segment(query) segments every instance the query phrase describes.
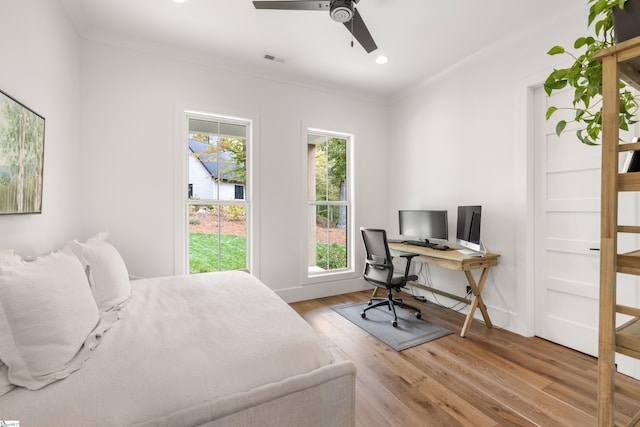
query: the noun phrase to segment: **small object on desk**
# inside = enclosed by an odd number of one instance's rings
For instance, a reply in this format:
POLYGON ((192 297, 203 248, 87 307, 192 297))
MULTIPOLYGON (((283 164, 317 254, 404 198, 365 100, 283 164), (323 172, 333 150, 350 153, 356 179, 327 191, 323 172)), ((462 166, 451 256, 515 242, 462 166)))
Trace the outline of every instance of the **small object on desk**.
POLYGON ((432 247, 432 249, 437 250, 446 251, 452 249, 449 246, 445 245, 441 246, 436 246, 432 247))
POLYGON ((424 296, 418 295, 414 295, 413 297, 414 299, 419 301, 422 302, 426 302, 426 298, 424 296))

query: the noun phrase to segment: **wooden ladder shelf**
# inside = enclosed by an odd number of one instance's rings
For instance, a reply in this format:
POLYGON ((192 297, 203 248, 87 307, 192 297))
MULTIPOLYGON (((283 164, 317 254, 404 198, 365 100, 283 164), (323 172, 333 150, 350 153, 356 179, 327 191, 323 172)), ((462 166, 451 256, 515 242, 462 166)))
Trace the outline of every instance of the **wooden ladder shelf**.
MULTIPOLYGON (((617 273, 640 275, 640 250, 619 254, 618 249, 618 233, 640 233, 640 225, 618 225, 618 196, 620 192, 633 192, 640 191, 640 172, 630 173, 619 173, 619 152, 640 150, 640 143, 628 143, 620 144, 618 123, 619 119, 619 83, 621 79, 640 91, 640 72, 636 69, 640 55, 640 36, 600 51, 595 57, 603 63, 602 157, 600 280, 599 350, 598 365, 598 426, 609 427, 615 425, 614 414, 615 394, 619 393, 640 401, 640 387, 636 388, 622 387, 616 384, 615 354, 620 353, 640 360, 640 309, 633 307, 617 304, 617 273), (631 316, 631 320, 616 328, 617 314, 631 316)), ((629 420, 624 420, 629 425, 636 425, 640 420, 640 413, 629 420)))

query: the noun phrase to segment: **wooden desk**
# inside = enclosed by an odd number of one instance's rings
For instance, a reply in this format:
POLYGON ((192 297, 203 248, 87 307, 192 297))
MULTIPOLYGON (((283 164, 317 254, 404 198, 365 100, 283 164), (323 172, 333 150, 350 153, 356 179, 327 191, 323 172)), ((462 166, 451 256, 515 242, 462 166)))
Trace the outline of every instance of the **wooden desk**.
POLYGON ((453 270, 464 272, 473 295, 472 300, 428 286, 413 282, 409 282, 410 285, 465 303, 469 304, 470 308, 466 318, 460 335, 463 337, 467 334, 472 322, 476 308, 479 308, 483 317, 487 327, 491 328, 492 324, 485 305, 482 299, 482 291, 485 285, 490 268, 497 265, 499 254, 488 253, 481 257, 476 257, 464 255, 456 250, 441 251, 423 247, 400 243, 393 242, 389 242, 389 249, 404 252, 410 252, 419 254, 421 261, 430 264, 453 270), (476 283, 471 271, 477 269, 483 269, 479 281, 476 283))

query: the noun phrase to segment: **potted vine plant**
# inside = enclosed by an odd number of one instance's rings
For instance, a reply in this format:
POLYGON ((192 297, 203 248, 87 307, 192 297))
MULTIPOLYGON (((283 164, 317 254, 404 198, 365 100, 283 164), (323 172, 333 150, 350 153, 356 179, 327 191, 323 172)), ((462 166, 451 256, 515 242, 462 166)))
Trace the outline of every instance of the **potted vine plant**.
MULTIPOLYGON (((554 46, 547 53, 551 55, 567 54, 574 59, 573 64, 569 68, 554 69, 543 85, 548 96, 555 90, 559 90, 569 86, 575 90, 571 107, 562 107, 550 106, 545 114, 548 121, 555 112, 561 110, 571 110, 575 113, 573 120, 586 126, 577 131, 577 137, 584 144, 597 145, 602 129, 601 97, 602 93, 602 64, 592 57, 596 52, 613 45, 618 41, 628 38, 639 35, 640 25, 638 18, 628 18, 628 12, 640 11, 640 0, 588 0, 589 7, 588 26, 594 24, 595 36, 579 37, 574 43, 574 49, 578 50, 585 49, 581 54, 573 54, 561 46, 554 46), (619 24, 630 22, 634 25, 631 31, 619 30, 614 31, 614 23, 619 24), (616 33, 619 37, 616 41, 616 33)), ((620 88, 620 113, 619 128, 627 131, 630 125, 637 122, 636 116, 639 106, 639 98, 621 81, 620 88)), ((567 120, 561 119, 556 124, 556 134, 560 135, 567 125, 567 120)))

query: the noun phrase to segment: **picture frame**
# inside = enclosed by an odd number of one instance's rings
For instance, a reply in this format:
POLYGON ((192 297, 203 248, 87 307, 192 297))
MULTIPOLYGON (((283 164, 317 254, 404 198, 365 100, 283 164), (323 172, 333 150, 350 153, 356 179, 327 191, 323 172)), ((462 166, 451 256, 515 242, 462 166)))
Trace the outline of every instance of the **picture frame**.
POLYGON ((4 92, 0 90, 0 215, 23 214, 42 214, 43 175, 44 162, 45 118, 35 112, 4 92))

